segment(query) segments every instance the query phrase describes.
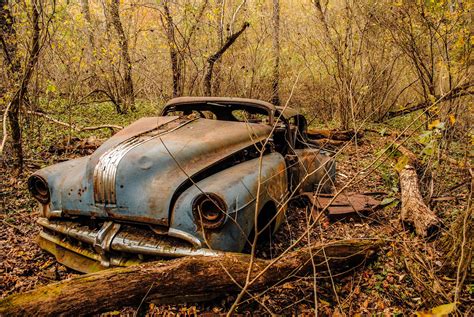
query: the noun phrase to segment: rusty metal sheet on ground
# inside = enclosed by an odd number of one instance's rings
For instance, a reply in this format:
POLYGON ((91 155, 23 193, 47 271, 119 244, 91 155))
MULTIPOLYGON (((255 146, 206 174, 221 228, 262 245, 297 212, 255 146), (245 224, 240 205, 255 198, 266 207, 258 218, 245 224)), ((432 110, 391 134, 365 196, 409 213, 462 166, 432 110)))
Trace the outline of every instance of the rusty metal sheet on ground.
POLYGON ((380 203, 379 201, 367 195, 355 193, 342 193, 335 198, 334 195, 328 194, 320 194, 316 195, 309 192, 305 192, 300 195, 309 200, 315 207, 312 214, 313 218, 317 217, 319 211, 326 209, 328 215, 331 220, 335 220, 347 217, 351 217, 367 213, 374 210, 380 203))

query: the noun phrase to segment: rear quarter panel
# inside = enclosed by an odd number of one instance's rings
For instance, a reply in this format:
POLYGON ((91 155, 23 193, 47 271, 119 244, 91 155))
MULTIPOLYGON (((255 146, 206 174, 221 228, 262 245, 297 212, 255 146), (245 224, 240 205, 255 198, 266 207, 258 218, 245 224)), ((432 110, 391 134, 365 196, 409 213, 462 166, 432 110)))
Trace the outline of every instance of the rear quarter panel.
POLYGON ((267 202, 272 201, 283 212, 285 207, 280 204, 287 193, 288 186, 285 161, 282 155, 278 153, 272 153, 262 157, 262 165, 259 169, 259 158, 244 162, 217 173, 199 182, 188 189, 178 198, 171 216, 170 227, 190 233, 199 238, 204 246, 212 249, 239 252, 244 248, 248 237, 254 226, 254 218, 256 210, 260 210, 267 202), (221 228, 203 231, 198 221, 193 215, 192 206, 194 199, 203 192, 217 194, 227 203, 227 214, 225 222, 221 228), (260 194, 258 206, 256 209, 256 196, 258 190, 260 194), (260 191, 258 187, 259 179, 261 180, 260 191))

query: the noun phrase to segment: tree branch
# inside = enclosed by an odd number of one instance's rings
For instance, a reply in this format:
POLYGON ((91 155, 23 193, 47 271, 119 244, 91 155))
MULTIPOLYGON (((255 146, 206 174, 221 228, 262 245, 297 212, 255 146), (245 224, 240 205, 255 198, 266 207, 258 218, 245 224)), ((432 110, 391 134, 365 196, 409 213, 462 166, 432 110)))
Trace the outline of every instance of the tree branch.
POLYGON ((239 31, 229 36, 226 41, 218 51, 212 55, 207 59, 208 65, 204 80, 204 89, 206 95, 211 95, 211 85, 213 69, 215 62, 218 61, 227 50, 237 39, 250 25, 250 22, 245 22, 239 31))

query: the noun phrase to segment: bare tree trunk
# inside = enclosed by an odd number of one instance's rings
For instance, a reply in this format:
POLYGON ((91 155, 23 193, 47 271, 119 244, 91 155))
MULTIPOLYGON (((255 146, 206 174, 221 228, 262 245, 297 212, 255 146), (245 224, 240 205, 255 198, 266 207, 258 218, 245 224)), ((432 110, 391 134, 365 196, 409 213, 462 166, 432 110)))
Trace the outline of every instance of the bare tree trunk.
MULTIPOLYGON (((166 262, 151 262, 131 267, 111 269, 66 280, 41 287, 23 294, 12 295, 0 301, 0 316, 60 315, 64 314, 76 316, 91 315, 101 312, 115 310, 125 306, 137 305, 143 300, 163 300, 186 296, 216 294, 240 291, 246 280, 251 256, 247 254, 231 253, 225 253, 215 257, 187 257, 166 262)), ((329 277, 328 268, 336 272, 347 272, 374 254, 381 245, 381 241, 357 240, 342 240, 329 243, 312 245, 289 253, 273 263, 272 260, 255 259, 253 262, 251 276, 254 281, 248 290, 265 289, 284 279, 313 272, 313 262, 316 267, 318 277, 329 277)))
POLYGON ((324 10, 320 0, 315 0, 314 5, 316 9, 316 13, 317 17, 320 21, 323 28, 323 35, 332 52, 335 65, 337 71, 335 75, 332 75, 337 86, 338 94, 337 93, 338 105, 338 113, 342 130, 346 130, 349 129, 349 120, 350 102, 348 94, 349 89, 350 76, 344 61, 343 52, 338 45, 339 41, 337 37, 334 40, 331 35, 330 27, 325 14, 327 8, 324 10))
POLYGON ((13 27, 14 22, 10 12, 8 4, 8 0, 0 0, 0 44, 2 48, 2 52, 4 56, 4 61, 5 65, 10 71, 13 75, 17 75, 19 72, 21 67, 19 62, 16 58, 16 54, 17 48, 15 44, 15 31, 13 27))
POLYGON ((227 50, 237 39, 250 25, 248 22, 245 22, 239 31, 229 36, 224 44, 220 47, 218 51, 209 57, 207 60, 208 65, 204 79, 204 93, 208 96, 212 95, 212 81, 213 69, 214 65, 222 56, 227 50))
POLYGON ((132 64, 129 52, 128 40, 124 31, 120 17, 119 8, 120 0, 112 0, 109 5, 111 21, 117 33, 119 40, 120 51, 121 57, 123 64, 123 70, 124 74, 121 101, 122 105, 123 103, 122 110, 123 112, 127 112, 129 110, 135 110, 135 104, 134 91, 132 77, 132 64))
POLYGON ((273 15, 272 19, 273 25, 273 40, 272 44, 274 59, 273 69, 272 88, 272 98, 271 100, 273 104, 278 106, 280 105, 279 90, 279 74, 280 52, 280 5, 279 0, 273 0, 273 15))
POLYGON ((181 71, 181 59, 176 40, 175 35, 175 26, 170 12, 169 5, 169 0, 165 0, 163 3, 164 13, 166 21, 165 26, 167 37, 170 54, 171 65, 173 85, 173 97, 177 97, 182 95, 181 80, 182 76, 181 71))
MULTIPOLYGON (((15 155, 15 167, 20 173, 23 168, 23 154, 21 129, 19 113, 22 103, 27 93, 28 85, 39 57, 40 45, 40 29, 39 25, 40 11, 40 1, 36 0, 31 3, 32 31, 33 29, 30 52, 28 59, 21 78, 17 78, 20 80, 19 87, 12 98, 8 115, 13 141, 13 148, 15 155)), ((0 2, 0 25, 2 29, 2 46, 6 59, 10 65, 10 70, 14 78, 18 76, 17 74, 22 70, 16 56, 16 46, 10 42, 15 36, 15 32, 13 28, 12 18, 8 9, 8 2, 4 0, 0 2)))
POLYGON ((90 10, 89 0, 81 0, 81 10, 84 17, 87 23, 88 24, 87 29, 91 51, 93 51, 95 47, 94 33, 92 27, 92 19, 91 15, 90 10))
MULTIPOLYGON (((224 38, 225 22, 226 0, 218 0, 216 4, 219 8, 219 12, 217 18, 217 26, 216 26, 218 47, 222 47, 224 44, 225 36, 224 38)), ((221 68, 222 70, 221 63, 217 60, 213 67, 213 74, 214 80, 211 88, 211 92, 216 93, 220 92, 221 68)), ((230 35, 231 33, 231 25, 229 23, 227 29, 230 35)))

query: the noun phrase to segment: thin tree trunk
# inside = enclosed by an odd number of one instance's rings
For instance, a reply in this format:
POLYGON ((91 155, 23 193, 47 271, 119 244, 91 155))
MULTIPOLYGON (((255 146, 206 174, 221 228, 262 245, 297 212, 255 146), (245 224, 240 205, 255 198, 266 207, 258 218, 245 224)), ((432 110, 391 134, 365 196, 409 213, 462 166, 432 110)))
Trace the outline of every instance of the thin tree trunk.
MULTIPOLYGON (((27 93, 28 85, 39 57, 40 47, 40 29, 39 25, 40 11, 40 2, 36 0, 31 4, 32 28, 32 36, 30 52, 26 65, 21 78, 18 78, 21 82, 11 101, 10 109, 8 115, 12 136, 13 144, 13 148, 15 156, 15 167, 20 173, 23 168, 23 161, 22 134, 19 115, 22 103, 27 93)), ((2 44, 4 53, 10 64, 10 69, 14 79, 20 71, 20 65, 16 58, 16 46, 13 44, 6 44, 15 37, 15 33, 12 22, 12 18, 8 10, 7 1, 2 1, 0 11, 0 25, 2 28, 2 44)))
POLYGON ((204 79, 204 91, 205 95, 210 96, 212 95, 212 82, 213 68, 215 64, 222 56, 227 50, 237 39, 250 25, 248 22, 245 22, 239 31, 229 36, 224 44, 220 47, 218 51, 212 55, 206 60, 208 64, 204 79))
POLYGON ((173 86, 173 97, 177 97, 182 95, 181 82, 182 75, 181 72, 181 58, 179 53, 177 44, 175 36, 175 26, 171 14, 169 7, 169 0, 165 0, 163 3, 164 13, 166 21, 165 27, 168 43, 170 54, 171 65, 173 86))
POLYGON ((119 40, 120 51, 121 57, 123 64, 123 72, 124 74, 121 100, 123 105, 121 110, 124 112, 135 109, 135 105, 134 90, 132 78, 132 64, 129 52, 128 40, 124 31, 120 17, 119 8, 120 4, 120 0, 112 0, 109 7, 110 9, 110 13, 111 21, 117 33, 119 40))
POLYGON ((274 60, 273 68, 272 89, 272 98, 271 100, 273 104, 278 106, 280 105, 279 90, 279 74, 280 52, 280 4, 279 0, 273 0, 273 15, 272 19, 273 25, 273 39, 272 44, 274 60))
MULTIPOLYGON (((41 287, 23 294, 12 295, 0 301, 0 316, 36 316, 65 314, 75 316, 96 314, 105 311, 117 310, 125 306, 137 305, 143 300, 172 300, 178 297, 198 295, 213 295, 240 291, 246 280, 251 256, 247 254, 225 253, 215 257, 187 257, 165 262, 152 262, 130 267, 111 269, 74 278, 41 287)), ((342 240, 329 243, 314 244, 289 253, 273 263, 272 260, 254 259, 251 276, 254 281, 248 290, 265 289, 285 279, 313 272, 313 262, 316 267, 318 277, 329 277, 328 268, 332 269, 332 273, 349 271, 373 255, 381 246, 381 241, 357 240, 342 240)))
POLYGON ((87 26, 87 30, 89 43, 90 45, 91 51, 93 51, 95 47, 94 32, 93 33, 92 19, 91 15, 90 10, 89 0, 81 0, 81 10, 84 17, 88 25, 87 26))

